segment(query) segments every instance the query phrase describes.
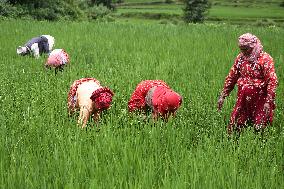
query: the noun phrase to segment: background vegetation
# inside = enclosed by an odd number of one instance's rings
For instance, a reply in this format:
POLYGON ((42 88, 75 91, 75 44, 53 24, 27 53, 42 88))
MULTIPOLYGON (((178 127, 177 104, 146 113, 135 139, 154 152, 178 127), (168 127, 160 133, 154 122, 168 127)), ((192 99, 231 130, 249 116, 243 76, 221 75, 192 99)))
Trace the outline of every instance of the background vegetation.
POLYGON ((150 24, 86 22, 46 22, 10 20, 0 22, 0 50, 1 75, 0 80, 0 186, 6 188, 219 188, 284 188, 284 122, 283 85, 284 73, 283 68, 284 30, 276 27, 266 28, 208 24, 183 26, 150 24), (217 112, 216 102, 225 78, 238 52, 237 37, 246 32, 252 32, 260 38, 266 51, 274 58, 276 70, 280 84, 277 90, 277 106, 274 125, 266 130, 263 136, 255 133, 249 127, 238 139, 227 140, 225 128, 235 101, 236 91, 227 99, 222 113, 217 112), (183 95, 184 102, 176 117, 167 123, 160 121, 154 124, 151 119, 144 121, 138 116, 130 116, 127 112, 127 102, 137 83, 145 79, 163 79, 176 91, 183 95), (76 118, 68 120, 66 106, 67 94, 72 81, 83 77, 94 77, 100 80, 102 84, 110 87, 115 93, 111 109, 103 115, 98 129, 90 127, 95 125, 91 122, 87 130, 81 130, 76 127, 76 118), (24 43, 29 39, 40 34, 50 34, 56 38, 56 48, 63 48, 71 55, 71 65, 62 73, 55 76, 53 71, 44 70, 43 65, 48 57, 44 56, 37 60, 29 57, 16 56, 16 47, 24 43))
MULTIPOLYGON (((212 5, 210 9, 208 14, 205 18, 205 22, 214 23, 225 23, 241 25, 270 26, 279 26, 283 27, 284 19, 284 14, 283 1, 281 0, 263 1, 265 0, 246 0, 248 1, 240 0, 213 0, 210 1, 212 5)), ((177 24, 181 24, 182 18, 184 13, 183 10, 185 6, 182 1, 172 1, 172 3, 166 3, 162 1, 154 1, 150 2, 146 0, 142 2, 138 0, 125 0, 125 3, 117 6, 117 11, 115 14, 116 17, 123 18, 129 21, 131 21, 133 18, 142 20, 163 21, 163 23, 177 24)))
POLYGON ((51 21, 60 20, 77 20, 96 19, 104 16, 110 12, 109 10, 113 10, 114 8, 111 3, 111 0, 36 0, 38 1, 30 0, 4 0, 0 2, 0 15, 5 17, 20 18, 31 18, 39 20, 53 20, 51 21))
MULTIPOLYGON (((0 18, 19 18, 45 20, 92 20, 97 19, 105 21, 115 21, 113 20, 124 21, 155 22, 167 24, 182 24, 186 8, 186 1, 178 0, 108 0, 65 0, 61 1, 57 0, 49 0, 45 1, 41 0, 37 1, 29 0, 2 0, 0 3, 0 18)), ((242 25, 269 26, 277 26, 284 27, 284 0, 278 0, 266 1, 264 0, 210 0, 211 6, 208 13, 204 18, 205 22, 216 23, 226 23, 242 25)), ((204 0, 196 0, 199 1, 206 1, 204 0)), ((201 14, 200 18, 203 18, 201 14)))

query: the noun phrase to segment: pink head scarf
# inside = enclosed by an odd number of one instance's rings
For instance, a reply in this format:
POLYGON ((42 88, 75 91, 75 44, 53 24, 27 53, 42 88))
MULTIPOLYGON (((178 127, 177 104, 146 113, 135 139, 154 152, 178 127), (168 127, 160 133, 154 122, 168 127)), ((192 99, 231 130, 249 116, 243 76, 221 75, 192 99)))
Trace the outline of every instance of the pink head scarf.
POLYGON ((246 60, 253 63, 257 63, 257 58, 259 57, 263 50, 263 46, 261 44, 260 40, 254 35, 250 33, 246 33, 242 35, 238 38, 238 43, 239 47, 245 47, 252 51, 248 54, 250 55, 246 55, 242 52, 241 51, 241 56, 246 60))

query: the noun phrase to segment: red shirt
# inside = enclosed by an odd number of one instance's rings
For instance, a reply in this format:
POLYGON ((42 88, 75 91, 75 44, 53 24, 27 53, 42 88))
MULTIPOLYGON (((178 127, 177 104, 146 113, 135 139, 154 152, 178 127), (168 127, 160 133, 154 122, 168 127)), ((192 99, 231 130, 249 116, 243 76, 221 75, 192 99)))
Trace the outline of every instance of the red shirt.
POLYGON ((145 110, 146 106, 146 102, 145 98, 148 92, 152 87, 159 86, 163 86, 169 89, 171 88, 163 81, 161 80, 146 80, 141 82, 137 85, 137 86, 130 99, 128 103, 128 108, 130 112, 134 111, 135 110, 145 110))
POLYGON ((272 58, 267 52, 262 52, 258 59, 258 63, 254 64, 244 60, 239 54, 230 71, 228 76, 226 78, 224 86, 222 93, 224 97, 228 96, 233 89, 236 83, 237 83, 239 89, 246 85, 257 87, 267 90, 267 97, 266 102, 270 103, 270 102, 274 103, 275 97, 276 89, 278 82, 277 77, 275 72, 274 63, 272 58))

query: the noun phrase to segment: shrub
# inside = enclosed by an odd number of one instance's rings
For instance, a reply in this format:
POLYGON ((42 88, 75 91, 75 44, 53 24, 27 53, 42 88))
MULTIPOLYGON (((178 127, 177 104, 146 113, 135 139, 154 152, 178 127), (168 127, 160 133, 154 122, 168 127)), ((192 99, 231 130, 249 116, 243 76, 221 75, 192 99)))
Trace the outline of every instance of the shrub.
POLYGON ((111 10, 110 10, 106 7, 102 5, 97 5, 99 6, 94 5, 96 6, 93 6, 89 8, 85 11, 87 11, 87 14, 88 18, 95 19, 101 18, 111 13, 111 10))
POLYGON ((84 16, 84 14, 82 10, 74 3, 76 1, 68 0, 70 1, 52 0, 40 0, 36 1, 28 0, 8 0, 5 2, 0 3, 0 15, 8 17, 19 17, 24 18, 28 16, 30 16, 35 19, 42 20, 57 20, 62 18, 67 19, 77 19, 84 16))
POLYGON ((102 5, 106 7, 111 10, 114 10, 115 8, 112 4, 112 0, 89 0, 87 1, 89 5, 93 6, 95 5, 97 6, 102 5))
POLYGON ((58 20, 61 18, 74 20, 79 18, 83 16, 83 14, 81 10, 64 2, 60 2, 60 3, 54 5, 50 5, 49 7, 33 9, 30 10, 30 14, 36 19, 41 20, 58 20))
POLYGON ((255 24, 257 26, 261 27, 276 26, 277 25, 276 22, 272 21, 274 20, 268 19, 263 19, 261 20, 257 20, 255 24))
POLYGON ((188 23, 190 22, 194 23, 198 23, 203 22, 205 18, 205 13, 206 15, 207 11, 211 6, 210 2, 207 0, 185 0, 184 17, 184 21, 188 23))
POLYGON ((25 14, 25 11, 20 7, 13 6, 9 3, 4 1, 1 1, 0 4, 0 15, 4 17, 10 17, 15 18, 24 14, 25 14))
MULTIPOLYGON (((50 20, 52 21, 61 19, 68 20, 75 20, 85 18, 97 19, 109 14, 111 12, 109 8, 112 6, 110 0, 102 0, 98 1, 92 0, 36 0, 38 1, 30 0, 0 0, 0 16, 5 17, 18 17, 25 18, 29 17, 34 19, 43 20, 50 20)), ((114 9, 114 7, 111 8, 114 9)))
POLYGON ((115 21, 115 17, 114 19, 113 17, 109 15, 106 15, 97 19, 99 22, 114 22, 115 21))

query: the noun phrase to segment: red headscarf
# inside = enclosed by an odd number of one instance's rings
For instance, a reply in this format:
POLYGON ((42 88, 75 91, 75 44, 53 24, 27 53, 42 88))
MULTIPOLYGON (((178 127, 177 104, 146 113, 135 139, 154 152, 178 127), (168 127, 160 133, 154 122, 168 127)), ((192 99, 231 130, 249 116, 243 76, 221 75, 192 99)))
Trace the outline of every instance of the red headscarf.
POLYGON ((242 51, 241 54, 245 61, 246 60, 253 63, 257 63, 257 59, 260 55, 260 54, 263 50, 263 46, 261 44, 260 40, 254 35, 250 33, 245 33, 239 37, 238 42, 239 47, 246 47, 250 49, 251 51, 249 55, 245 55, 242 51))
POLYGON ((153 94, 152 100, 154 108, 154 111, 158 113, 163 116, 165 116, 170 113, 175 113, 182 103, 182 97, 177 93, 173 91, 172 90, 162 86, 158 86, 155 90, 153 94))
POLYGON ((111 104, 112 100, 113 93, 109 88, 105 87, 103 88, 97 89, 97 90, 93 92, 90 98, 91 100, 95 102, 95 108, 98 110, 105 110, 109 108, 111 104))

